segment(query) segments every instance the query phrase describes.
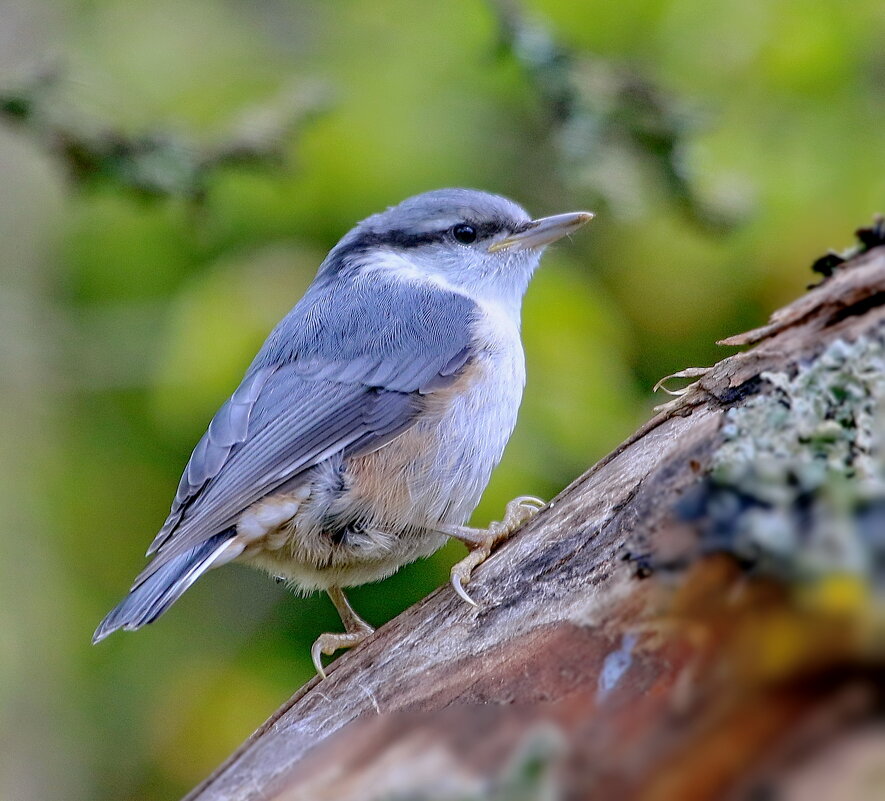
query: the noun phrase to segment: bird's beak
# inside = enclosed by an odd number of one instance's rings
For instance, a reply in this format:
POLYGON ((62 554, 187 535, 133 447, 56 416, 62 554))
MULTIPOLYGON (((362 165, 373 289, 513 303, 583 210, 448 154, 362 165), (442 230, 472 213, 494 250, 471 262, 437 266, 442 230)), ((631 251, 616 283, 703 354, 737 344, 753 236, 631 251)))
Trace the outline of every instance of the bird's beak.
POLYGON ((533 220, 521 231, 491 244, 488 249, 489 253, 504 250, 511 250, 536 249, 547 245, 573 232, 591 220, 595 216, 592 212, 583 211, 557 215, 533 220))

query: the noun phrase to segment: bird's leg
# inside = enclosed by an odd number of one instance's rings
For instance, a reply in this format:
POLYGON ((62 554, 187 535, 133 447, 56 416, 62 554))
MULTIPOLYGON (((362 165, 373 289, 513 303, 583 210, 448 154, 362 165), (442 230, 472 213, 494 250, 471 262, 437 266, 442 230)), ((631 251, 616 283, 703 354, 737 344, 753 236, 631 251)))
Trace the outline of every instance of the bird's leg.
POLYGON ((331 655, 340 649, 351 648, 359 644, 374 632, 374 628, 358 616, 339 587, 329 587, 327 593, 338 611, 347 633, 325 633, 320 635, 311 648, 311 656, 318 675, 323 679, 327 678, 322 663, 322 654, 331 655))
POLYGON ((532 496, 520 496, 507 504, 503 521, 494 522, 486 529, 478 529, 461 526, 454 526, 442 529, 444 533, 466 544, 471 551, 467 556, 452 567, 450 575, 453 588, 462 599, 473 606, 477 605, 467 593, 464 587, 470 580, 473 569, 486 560, 495 546, 507 538, 541 509, 544 505, 543 501, 532 496))

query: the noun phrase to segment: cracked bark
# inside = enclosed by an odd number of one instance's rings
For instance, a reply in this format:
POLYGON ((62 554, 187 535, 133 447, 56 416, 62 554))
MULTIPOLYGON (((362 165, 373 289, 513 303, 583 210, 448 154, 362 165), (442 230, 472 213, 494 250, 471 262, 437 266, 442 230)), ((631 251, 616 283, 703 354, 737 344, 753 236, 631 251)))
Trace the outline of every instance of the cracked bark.
POLYGON ((789 579, 746 569, 721 546, 715 555, 702 548, 700 531, 676 512, 677 504, 708 472, 727 410, 771 389, 760 373, 808 364, 833 340, 885 335, 885 248, 877 247, 843 265, 832 277, 774 315, 764 328, 725 340, 723 344, 751 347, 716 364, 623 444, 575 481, 476 571, 469 590, 481 607, 471 610, 445 586, 377 631, 367 643, 331 664, 327 682, 310 681, 187 798, 193 801, 229 799, 417 799, 538 798, 697 799, 750 798, 766 789, 785 799, 810 797, 870 798, 885 785, 880 770, 874 791, 867 782, 885 745, 881 723, 885 700, 881 599, 831 608, 802 605, 789 579))

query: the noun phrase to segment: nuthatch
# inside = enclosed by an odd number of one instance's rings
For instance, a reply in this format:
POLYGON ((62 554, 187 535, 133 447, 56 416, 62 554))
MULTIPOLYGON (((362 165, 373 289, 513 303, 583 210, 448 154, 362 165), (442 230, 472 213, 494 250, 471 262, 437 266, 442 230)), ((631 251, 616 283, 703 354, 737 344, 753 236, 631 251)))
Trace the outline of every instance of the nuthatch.
POLYGON ((473 603, 464 589, 474 568, 488 556, 493 546, 534 513, 541 503, 527 496, 509 502, 503 521, 483 530, 466 527, 513 430, 526 379, 520 333, 521 301, 546 245, 584 226, 594 215, 581 211, 533 220, 520 206, 502 197, 465 189, 444 189, 415 196, 356 225, 328 254, 306 294, 271 333, 232 396, 221 406, 189 459, 167 520, 146 553, 154 556, 120 604, 98 625, 94 643, 119 628, 134 630, 157 619, 206 571, 234 560, 261 567, 303 591, 325 589, 339 612, 347 633, 322 634, 312 647, 313 662, 323 676, 321 655, 357 645, 374 631, 352 610, 341 588, 382 579, 413 560, 434 553, 450 536, 464 542, 471 552, 450 571, 453 588, 466 602, 473 603))

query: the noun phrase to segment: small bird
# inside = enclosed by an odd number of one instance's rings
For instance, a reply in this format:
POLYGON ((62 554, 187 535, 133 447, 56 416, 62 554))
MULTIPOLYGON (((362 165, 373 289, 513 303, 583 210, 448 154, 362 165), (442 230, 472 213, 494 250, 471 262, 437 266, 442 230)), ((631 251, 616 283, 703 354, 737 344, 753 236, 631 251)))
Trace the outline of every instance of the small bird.
POLYGON ((318 674, 324 678, 322 656, 359 644, 374 631, 352 608, 341 589, 385 578, 404 565, 434 552, 450 537, 464 542, 471 552, 450 571, 453 588, 467 603, 474 603, 464 589, 473 571, 496 545, 543 505, 527 495, 508 503, 503 520, 484 530, 466 527, 514 428, 525 382, 524 356, 520 334, 521 301, 545 247, 588 222, 594 214, 581 211, 533 220, 520 206, 501 196, 465 189, 442 189, 418 195, 360 222, 329 252, 304 296, 272 331, 239 386, 217 412, 189 458, 167 519, 146 553, 154 558, 135 580, 127 596, 100 622, 92 641, 96 643, 118 629, 134 630, 157 619, 206 571, 235 560, 262 568, 301 591, 326 590, 339 613, 346 632, 321 634, 310 651, 318 674))

